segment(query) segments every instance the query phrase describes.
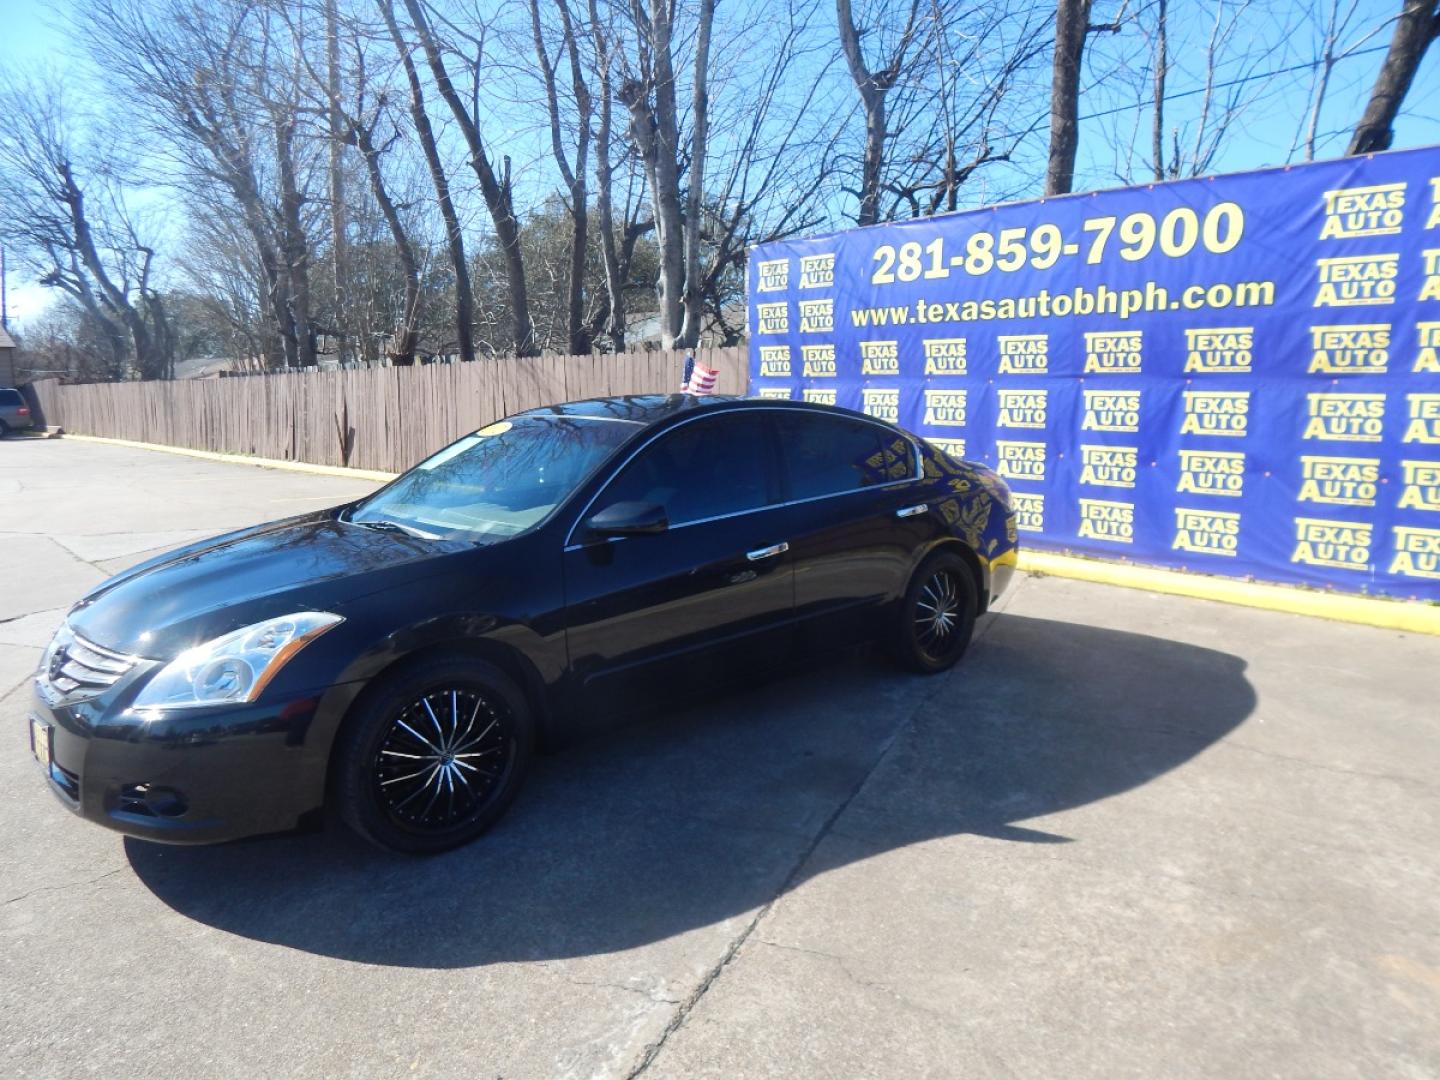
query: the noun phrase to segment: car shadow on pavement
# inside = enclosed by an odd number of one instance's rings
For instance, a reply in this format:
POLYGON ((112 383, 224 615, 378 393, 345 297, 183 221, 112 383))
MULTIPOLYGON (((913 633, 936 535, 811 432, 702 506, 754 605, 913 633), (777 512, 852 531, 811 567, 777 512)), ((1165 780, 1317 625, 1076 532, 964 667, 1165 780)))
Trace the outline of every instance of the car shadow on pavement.
POLYGON ((1073 840, 1021 823, 1123 793, 1180 766, 1244 722, 1256 703, 1241 658, 1147 635, 1007 614, 982 624, 984 634, 955 673, 930 680, 898 674, 880 658, 866 657, 716 697, 705 704, 645 719, 543 758, 510 814, 480 842, 440 857, 417 859, 380 854, 340 829, 203 848, 174 848, 126 838, 125 851, 139 879, 176 912, 239 936, 372 964, 441 968, 610 953, 656 942, 748 912, 825 866, 804 861, 839 812, 850 860, 937 837, 969 833, 1028 843, 1073 840))

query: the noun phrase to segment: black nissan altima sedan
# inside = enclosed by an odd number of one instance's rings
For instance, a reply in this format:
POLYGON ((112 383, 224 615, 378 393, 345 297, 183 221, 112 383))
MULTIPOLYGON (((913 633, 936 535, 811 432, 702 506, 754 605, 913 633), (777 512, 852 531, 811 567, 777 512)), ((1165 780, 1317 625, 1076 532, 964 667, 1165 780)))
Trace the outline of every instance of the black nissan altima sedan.
POLYGON ((468 434, 361 501, 216 537, 155 558, 106 581, 74 606, 46 652, 35 680, 29 739, 54 791, 81 816, 128 834, 166 842, 209 842, 308 825, 328 808, 369 840, 396 851, 434 853, 472 840, 496 820, 514 797, 537 748, 555 745, 675 678, 705 669, 741 674, 793 651, 879 638, 905 666, 922 673, 946 670, 964 654, 975 621, 1008 581, 1018 544, 1008 488, 983 465, 957 460, 892 425, 846 410, 795 402, 674 395, 601 398, 527 411, 468 434))

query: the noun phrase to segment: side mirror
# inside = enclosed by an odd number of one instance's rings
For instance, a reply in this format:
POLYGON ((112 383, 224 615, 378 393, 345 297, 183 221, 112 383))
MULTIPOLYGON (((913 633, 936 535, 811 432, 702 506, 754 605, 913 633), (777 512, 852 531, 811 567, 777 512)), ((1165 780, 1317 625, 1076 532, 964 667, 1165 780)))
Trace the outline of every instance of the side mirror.
POLYGON ((605 509, 591 516, 586 523, 587 529, 591 535, 600 537, 659 534, 668 530, 668 521, 665 508, 657 504, 631 501, 614 503, 605 509))

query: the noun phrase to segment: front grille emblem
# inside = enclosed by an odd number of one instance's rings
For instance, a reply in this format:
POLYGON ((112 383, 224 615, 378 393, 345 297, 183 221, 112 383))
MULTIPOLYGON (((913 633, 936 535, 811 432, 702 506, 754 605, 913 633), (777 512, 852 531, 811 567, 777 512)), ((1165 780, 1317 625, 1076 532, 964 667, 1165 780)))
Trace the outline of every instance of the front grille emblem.
POLYGON ((83 701, 103 693, 133 669, 138 658, 101 647, 79 636, 65 624, 55 635, 48 660, 42 671, 38 672, 35 681, 42 697, 51 705, 83 701))

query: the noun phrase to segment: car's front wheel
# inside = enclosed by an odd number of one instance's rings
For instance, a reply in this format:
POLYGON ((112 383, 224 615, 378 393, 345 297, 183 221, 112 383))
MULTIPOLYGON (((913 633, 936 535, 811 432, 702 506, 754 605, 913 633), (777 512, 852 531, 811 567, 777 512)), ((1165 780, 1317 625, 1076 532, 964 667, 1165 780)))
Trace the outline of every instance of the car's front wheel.
POLYGON ((507 809, 527 773, 535 742, 533 719, 522 692, 503 671, 491 664, 461 654, 432 657, 385 676, 363 696, 342 730, 336 758, 335 794, 341 818, 361 836, 388 850, 413 854, 439 853, 472 841, 492 825, 507 809))
POLYGON ((894 644, 897 658, 904 667, 922 673, 936 673, 949 669, 960 660, 970 643, 978 611, 978 599, 973 572, 964 559, 954 553, 942 552, 927 558, 916 571, 901 603, 894 644))

